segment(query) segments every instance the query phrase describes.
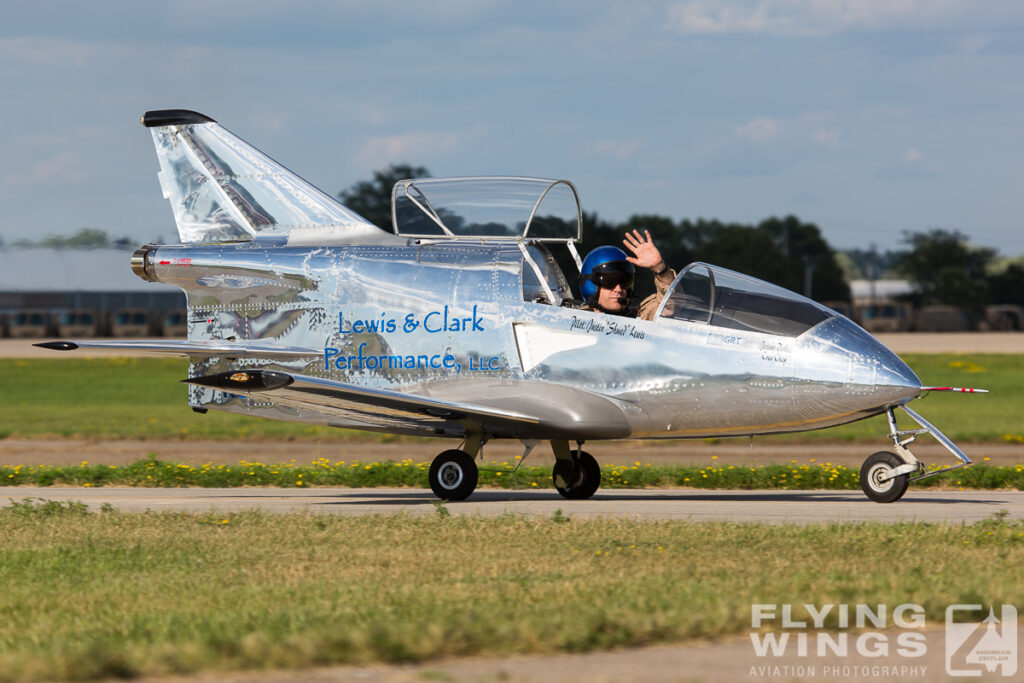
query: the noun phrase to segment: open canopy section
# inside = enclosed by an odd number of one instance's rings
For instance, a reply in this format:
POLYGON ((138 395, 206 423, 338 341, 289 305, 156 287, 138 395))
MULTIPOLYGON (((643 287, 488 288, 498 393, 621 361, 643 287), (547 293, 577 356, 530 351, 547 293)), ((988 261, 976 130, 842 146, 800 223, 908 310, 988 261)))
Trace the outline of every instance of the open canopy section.
POLYGON ((412 179, 399 181, 394 187, 392 197, 392 214, 395 233, 404 237, 455 239, 466 238, 501 240, 579 241, 581 234, 581 210, 576 189, 570 181, 535 178, 486 176, 481 177, 412 179))
POLYGON ((795 337, 836 314, 830 309, 784 288, 726 269, 702 263, 695 263, 688 266, 679 274, 662 302, 658 317, 690 321, 736 330, 795 337))

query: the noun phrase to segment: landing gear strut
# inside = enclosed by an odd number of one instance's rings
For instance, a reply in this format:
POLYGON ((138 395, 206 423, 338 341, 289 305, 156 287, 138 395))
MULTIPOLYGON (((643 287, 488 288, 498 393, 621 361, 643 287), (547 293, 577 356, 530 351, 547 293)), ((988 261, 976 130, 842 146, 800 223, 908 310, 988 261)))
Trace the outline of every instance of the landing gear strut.
POLYGON ((869 499, 881 503, 895 502, 905 494, 910 482, 968 466, 972 463, 971 459, 937 429, 905 404, 900 407, 922 428, 907 430, 898 430, 893 408, 888 408, 886 413, 890 430, 889 438, 893 440, 893 452, 879 451, 868 457, 862 466, 860 473, 860 482, 862 490, 869 499), (929 433, 959 460, 960 464, 930 471, 911 452, 908 447, 919 435, 929 433))

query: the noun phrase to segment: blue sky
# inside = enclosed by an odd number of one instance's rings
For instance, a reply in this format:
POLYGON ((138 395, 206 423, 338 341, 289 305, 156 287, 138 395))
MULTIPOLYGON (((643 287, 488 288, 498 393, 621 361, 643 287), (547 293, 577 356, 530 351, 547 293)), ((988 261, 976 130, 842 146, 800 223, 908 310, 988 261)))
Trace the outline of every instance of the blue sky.
POLYGON ((435 175, 507 174, 567 178, 576 182, 585 209, 617 222, 636 212, 746 222, 788 213, 818 224, 833 247, 900 248, 902 230, 958 229, 1007 256, 1024 255, 1024 3, 1007 0, 784 0, 647 2, 447 0, 424 2, 270 2, 264 1, 0 2, 0 78, 5 106, 0 107, 0 235, 6 241, 69 233, 88 225, 143 241, 176 236, 170 209, 159 193, 152 142, 137 118, 147 109, 186 108, 201 111, 332 195, 395 161, 424 165, 435 175))

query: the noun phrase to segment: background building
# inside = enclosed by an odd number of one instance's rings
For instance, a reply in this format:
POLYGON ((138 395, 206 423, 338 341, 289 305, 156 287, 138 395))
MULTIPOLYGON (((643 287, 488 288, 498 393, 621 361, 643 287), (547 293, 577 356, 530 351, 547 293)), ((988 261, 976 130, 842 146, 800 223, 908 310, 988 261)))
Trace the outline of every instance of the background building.
MULTIPOLYGON (((117 336, 163 334, 168 315, 180 319, 186 306, 185 295, 179 288, 160 283, 148 283, 135 276, 130 267, 131 252, 118 249, 93 249, 1 248, 0 253, 0 311, 4 319, 0 332, 14 336, 47 336, 61 333, 61 324, 75 326, 75 335, 117 336), (119 315, 122 323, 131 317, 135 323, 133 331, 117 327, 119 315)), ((172 334, 179 334, 179 330, 167 330, 172 334)))

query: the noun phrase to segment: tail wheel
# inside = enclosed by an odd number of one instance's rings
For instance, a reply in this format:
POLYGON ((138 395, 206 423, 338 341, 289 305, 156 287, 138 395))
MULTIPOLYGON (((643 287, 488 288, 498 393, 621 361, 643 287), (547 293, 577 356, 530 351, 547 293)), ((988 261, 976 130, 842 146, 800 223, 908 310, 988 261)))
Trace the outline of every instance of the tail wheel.
POLYGON ((451 501, 462 501, 469 497, 475 489, 478 481, 478 470, 473 458, 463 451, 456 449, 451 449, 443 452, 434 458, 428 473, 428 479, 433 492, 439 499, 451 501))
POLYGON ((553 471, 553 479, 556 490, 566 499, 576 500, 587 499, 594 495, 600 484, 601 474, 600 467, 595 459, 588 453, 584 451, 572 451, 572 460, 556 460, 553 471))
POLYGON ((905 474, 890 478, 892 471, 905 463, 894 454, 884 451, 879 451, 868 457, 863 464, 860 473, 860 482, 863 491, 868 498, 878 503, 888 503, 898 501, 905 493, 909 484, 909 475, 905 474))

